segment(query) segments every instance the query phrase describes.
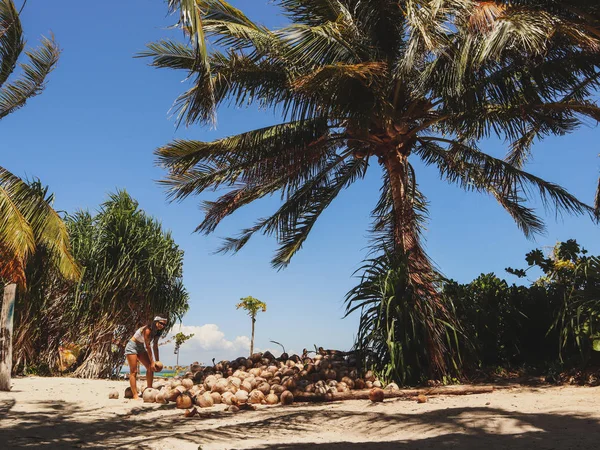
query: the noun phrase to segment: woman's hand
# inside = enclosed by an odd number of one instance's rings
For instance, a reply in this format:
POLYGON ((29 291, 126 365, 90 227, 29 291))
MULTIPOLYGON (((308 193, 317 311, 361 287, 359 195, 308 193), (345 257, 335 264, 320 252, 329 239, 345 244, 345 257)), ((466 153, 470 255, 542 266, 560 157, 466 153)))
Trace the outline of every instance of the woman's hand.
POLYGON ((151 363, 150 370, 153 372, 157 372, 155 363, 154 361, 151 363))

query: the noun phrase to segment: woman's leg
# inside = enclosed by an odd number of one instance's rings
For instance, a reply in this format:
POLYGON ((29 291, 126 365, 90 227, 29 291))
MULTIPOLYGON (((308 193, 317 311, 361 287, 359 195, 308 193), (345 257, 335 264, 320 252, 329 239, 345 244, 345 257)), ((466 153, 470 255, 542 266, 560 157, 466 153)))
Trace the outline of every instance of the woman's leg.
POLYGON ((146 375, 147 387, 153 388, 153 374, 154 374, 151 368, 150 360, 147 353, 145 352, 137 355, 139 359, 145 367, 146 369, 146 375))
POLYGON ((137 370, 138 360, 138 356, 135 354, 128 354, 127 359, 130 369, 129 382, 130 380, 130 386, 132 393, 133 399, 139 399, 137 388, 137 376, 138 368, 137 370))

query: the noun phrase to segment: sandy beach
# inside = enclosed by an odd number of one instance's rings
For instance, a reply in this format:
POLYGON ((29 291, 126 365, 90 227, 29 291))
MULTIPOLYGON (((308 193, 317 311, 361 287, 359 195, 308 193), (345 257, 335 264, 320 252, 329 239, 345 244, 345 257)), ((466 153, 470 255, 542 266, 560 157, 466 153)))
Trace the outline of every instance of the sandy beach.
POLYGON ((424 450, 446 448, 475 449, 587 449, 598 448, 600 433, 599 387, 513 387, 484 394, 461 396, 430 397, 427 403, 421 404, 405 399, 391 399, 379 404, 359 400, 316 405, 298 404, 291 406, 261 406, 257 411, 225 412, 224 404, 204 409, 200 417, 187 418, 173 404, 161 405, 123 399, 108 400, 108 392, 115 387, 122 393, 127 385, 125 381, 112 381, 30 377, 14 379, 11 393, 0 393, 0 449, 84 448, 89 449, 119 448, 124 449, 251 449, 311 450, 328 449, 424 450))

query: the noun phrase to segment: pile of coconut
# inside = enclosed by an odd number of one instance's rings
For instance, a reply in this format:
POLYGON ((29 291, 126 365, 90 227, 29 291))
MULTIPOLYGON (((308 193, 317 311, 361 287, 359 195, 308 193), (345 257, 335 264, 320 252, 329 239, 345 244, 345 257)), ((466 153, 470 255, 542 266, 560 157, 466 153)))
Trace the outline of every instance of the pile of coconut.
MULTIPOLYGON (((371 371, 361 371, 353 354, 330 350, 319 349, 313 357, 305 351, 302 356, 283 354, 277 359, 269 352, 252 354, 249 358, 241 357, 231 361, 224 361, 205 367, 197 363, 192 364, 184 377, 157 381, 154 388, 145 389, 142 395, 144 401, 161 403, 176 402, 177 407, 187 409, 195 405, 205 408, 218 404, 227 404, 235 410, 239 407, 259 404, 274 405, 279 403, 286 405, 293 403, 295 396, 304 399, 311 395, 315 398, 358 390, 371 389, 371 401, 382 401, 384 396, 381 383, 371 371)), ((393 383, 387 386, 385 390, 397 390, 398 386, 393 383)), ((131 397, 131 392, 128 387, 125 397, 131 397)))

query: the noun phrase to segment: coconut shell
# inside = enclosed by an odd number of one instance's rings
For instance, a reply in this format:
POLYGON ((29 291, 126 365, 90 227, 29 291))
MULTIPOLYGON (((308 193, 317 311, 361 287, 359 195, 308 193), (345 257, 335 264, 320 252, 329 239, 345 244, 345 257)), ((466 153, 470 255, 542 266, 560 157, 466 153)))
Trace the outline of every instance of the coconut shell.
POLYGON ((111 390, 108 395, 109 399, 118 399, 119 397, 119 392, 116 390, 111 390))
POLYGON ((364 389, 366 386, 366 384, 364 380, 360 378, 359 378, 354 381, 354 388, 357 389, 364 389))
POLYGON ((373 383, 373 387, 376 388, 382 388, 382 384, 379 380, 375 380, 373 383))
POLYGON ((130 387, 128 387, 125 389, 124 398, 129 399, 133 398, 133 393, 130 387))
POLYGON ((261 391, 264 395, 268 395, 270 393, 271 389, 270 385, 268 383, 264 382, 257 386, 257 390, 261 391))
POLYGON ((196 398, 196 404, 202 408, 213 407, 214 403, 213 399, 210 393, 206 392, 205 393, 201 395, 196 398))
POLYGON ((240 389, 245 391, 249 393, 250 392, 253 390, 253 387, 251 382, 247 380, 244 380, 241 385, 240 388, 240 389))
POLYGON ((225 393, 221 395, 222 404, 223 403, 230 405, 232 404, 232 397, 234 397, 234 394, 230 392, 225 392, 225 393))
POLYGON ((173 402, 177 400, 177 399, 181 394, 180 390, 174 389, 170 391, 169 391, 166 397, 167 400, 173 402))
POLYGON ((399 390, 399 386, 395 383, 391 383, 386 386, 385 390, 393 391, 397 391, 399 390))
POLYGON ((163 370, 164 366, 162 362, 158 361, 155 361, 155 372, 159 372, 163 370))
POLYGON ((209 391, 211 390, 213 386, 217 383, 217 379, 215 375, 209 375, 204 379, 204 383, 203 384, 206 390, 209 391))
POLYGON ((288 378, 284 378, 282 382, 283 387, 287 389, 288 390, 294 390, 296 387, 296 382, 294 378, 292 377, 286 377, 288 378))
POLYGON ((191 379, 187 379, 187 378, 183 380, 182 381, 182 386, 187 390, 191 389, 194 385, 193 380, 191 379))
POLYGON ((233 376, 235 377, 229 377, 227 380, 229 385, 232 385, 236 387, 236 389, 239 389, 241 385, 242 381, 240 378, 233 376))
POLYGON ((262 372, 262 369, 260 368, 253 368, 248 371, 248 372, 255 377, 260 376, 262 372))
POLYGON ((211 391, 214 392, 221 394, 225 392, 226 391, 228 387, 228 383, 227 379, 222 378, 217 381, 212 387, 211 391))
POLYGON ((344 376, 341 381, 347 385, 348 389, 354 389, 355 384, 353 380, 349 377, 348 376, 344 376))
POLYGON ((178 409, 188 409, 192 407, 193 403, 192 397, 187 393, 186 393, 179 395, 176 400, 176 405, 178 409))
POLYGON ((371 381, 371 382, 375 381, 376 378, 374 374, 370 369, 369 371, 367 371, 364 377, 365 381, 371 381))
POLYGON ((274 384, 271 386, 271 390, 276 394, 279 395, 285 391, 286 389, 282 386, 278 384, 274 384))
POLYGON ((236 392, 235 396, 237 400, 238 403, 246 403, 248 400, 249 393, 247 391, 243 390, 240 390, 236 392))
POLYGON ((249 395, 249 402, 253 404, 259 404, 265 401, 265 396, 262 391, 257 390, 253 390, 249 395))
POLYGON ((161 391, 156 394, 156 398, 155 399, 156 403, 165 404, 166 404, 169 402, 167 398, 167 393, 163 391, 161 391))
POLYGON ((378 388, 373 388, 369 393, 369 399, 373 402, 383 402, 384 398, 384 392, 382 389, 378 388))
POLYGON ((281 394, 280 399, 280 400, 283 405, 289 405, 293 403, 294 399, 293 393, 289 391, 285 391, 281 394))
POLYGON ((266 396, 265 400, 267 404, 272 405, 279 403, 279 398, 275 393, 271 392, 266 396))
POLYGON ((147 403, 154 403, 156 400, 157 391, 156 390, 151 388, 148 388, 144 390, 142 397, 144 402, 147 403))
POLYGON ((210 395, 212 397, 214 405, 219 404, 223 403, 222 402, 222 397, 220 393, 216 392, 212 392, 210 395))

